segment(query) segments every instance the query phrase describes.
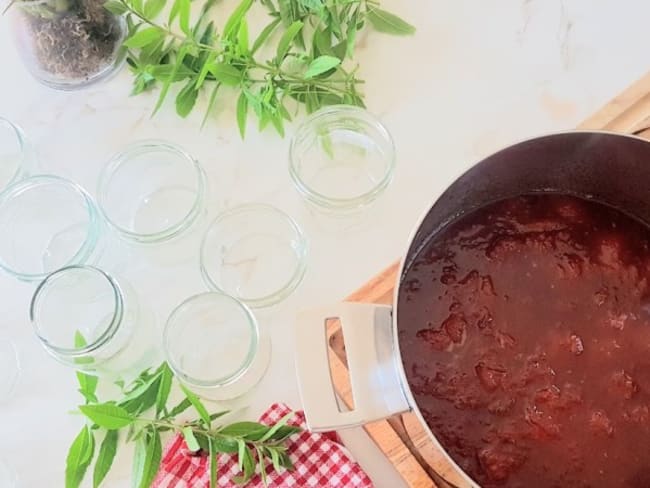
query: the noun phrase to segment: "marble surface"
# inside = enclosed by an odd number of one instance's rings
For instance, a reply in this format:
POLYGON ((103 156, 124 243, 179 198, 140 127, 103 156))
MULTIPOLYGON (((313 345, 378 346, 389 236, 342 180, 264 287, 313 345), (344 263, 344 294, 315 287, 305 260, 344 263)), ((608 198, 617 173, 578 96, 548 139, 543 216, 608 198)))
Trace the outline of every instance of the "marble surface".
MULTIPOLYGON (((441 191, 469 165, 503 145, 537 134, 571 128, 646 71, 650 4, 643 0, 422 0, 407 2, 385 0, 385 5, 413 21, 419 29, 415 37, 396 39, 373 33, 361 37, 358 54, 370 109, 382 118, 396 140, 398 159, 394 184, 364 223, 346 230, 328 228, 307 212, 292 187, 287 171, 287 140, 252 130, 243 144, 237 134, 232 106, 223 103, 205 129, 200 130, 200 114, 179 120, 168 102, 154 119, 150 117, 154 96, 130 97, 129 75, 125 71, 106 83, 75 93, 54 92, 36 83, 24 70, 8 34, 8 18, 0 19, 0 114, 22 125, 39 152, 42 171, 70 177, 94 193, 100 168, 107 157, 130 141, 152 137, 168 139, 186 148, 205 165, 211 185, 210 213, 243 202, 266 202, 287 211, 303 226, 311 242, 308 273, 298 292, 281 308, 261 318, 271 331, 274 351, 270 367, 260 386, 244 400, 250 406, 245 415, 251 419, 276 400, 300 408, 293 363, 292 326, 299 309, 340 300, 402 254, 413 225, 441 191)), ((11 401, 0 405, 0 457, 17 475, 20 487, 62 486, 65 453, 82 419, 66 413, 79 402, 73 373, 49 358, 36 342, 27 319, 27 308, 33 287, 0 274, 0 334, 10 337, 19 347, 22 376, 11 401)), ((121 270, 162 323, 171 309, 185 297, 204 289, 197 266, 188 263, 160 266, 150 259, 122 263, 121 270)), ((350 448, 381 488, 402 486, 388 465, 359 430, 346 433, 350 448)), ((123 452, 106 486, 129 486, 130 452, 123 452)))

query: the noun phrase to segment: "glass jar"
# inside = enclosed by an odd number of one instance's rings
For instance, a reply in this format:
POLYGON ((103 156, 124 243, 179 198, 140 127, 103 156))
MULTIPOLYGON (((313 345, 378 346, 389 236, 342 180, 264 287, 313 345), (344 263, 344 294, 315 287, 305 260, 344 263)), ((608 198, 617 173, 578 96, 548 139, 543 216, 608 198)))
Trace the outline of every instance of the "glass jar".
POLYGON ((88 266, 70 266, 50 274, 38 287, 33 295, 30 307, 30 319, 36 334, 45 350, 61 363, 90 374, 128 379, 156 363, 154 332, 154 322, 150 313, 140 305, 132 288, 124 281, 118 282, 102 270, 88 266))
POLYGON ((12 184, 17 182, 26 177, 34 171, 35 159, 32 149, 26 140, 23 131, 16 125, 7 119, 0 117, 0 192, 12 184))
POLYGON ((168 363, 180 381, 201 396, 211 400, 219 401, 230 400, 240 396, 252 389, 262 378, 269 364, 271 347, 269 335, 260 328, 254 316, 246 305, 227 295, 214 292, 208 292, 191 297, 184 301, 170 315, 163 331, 163 346, 168 363))
POLYGON ((106 78, 122 65, 124 57, 121 46, 127 32, 125 19, 111 13, 103 7, 105 0, 16 0, 10 7, 10 22, 13 28, 16 47, 27 68, 37 80, 50 87, 63 90, 77 89, 106 78))
POLYGON ((41 280, 54 270, 70 265, 91 263, 95 261, 100 253, 99 244, 103 228, 95 203, 82 187, 71 181, 53 175, 40 175, 27 178, 11 186, 0 194, 0 268, 19 279, 27 281, 41 280))
POLYGON ((389 132, 379 120, 367 111, 358 107, 341 105, 326 107, 309 116, 297 130, 290 143, 289 162, 289 171, 295 187, 308 203, 324 213, 352 213, 367 207, 379 197, 392 181, 395 165, 395 149, 393 140, 389 132))
POLYGON ((104 168, 100 177, 98 189, 98 201, 102 212, 108 222, 123 238, 138 243, 151 244, 165 242, 186 233, 203 213, 207 189, 206 178, 201 165, 180 147, 161 141, 143 141, 130 146, 112 158, 104 168))
POLYGON ((221 213, 210 225, 204 236, 201 247, 200 262, 201 270, 205 283, 209 288, 235 297, 253 308, 269 307, 278 303, 291 295, 301 282, 305 273, 308 248, 307 241, 302 231, 293 219, 279 209, 263 204, 249 204, 232 208, 221 213))

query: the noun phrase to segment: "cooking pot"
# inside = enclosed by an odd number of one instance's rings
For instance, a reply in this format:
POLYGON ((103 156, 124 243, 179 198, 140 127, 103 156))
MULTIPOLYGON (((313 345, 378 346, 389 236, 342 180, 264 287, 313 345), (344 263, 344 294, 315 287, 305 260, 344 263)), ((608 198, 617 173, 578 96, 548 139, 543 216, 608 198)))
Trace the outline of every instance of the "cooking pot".
MULTIPOLYGON (((605 203, 650 225, 650 143, 637 137, 601 132, 567 132, 527 140, 504 149, 478 163, 461 176, 438 198, 417 227, 401 265, 398 282, 395 287, 394 306, 352 303, 343 303, 303 313, 296 324, 296 357, 298 381, 308 426, 313 431, 336 430, 360 425, 407 411, 414 411, 434 444, 440 451, 444 450, 425 422, 412 393, 402 363, 399 340, 400 325, 397 305, 402 281, 418 253, 429 240, 459 216, 495 201, 524 194, 546 192, 572 195, 605 203), (344 340, 355 407, 350 411, 340 411, 333 388, 329 365, 325 324, 328 319, 340 319, 344 340)), ((444 455, 468 486, 478 487, 476 483, 456 465, 449 455, 444 455)))

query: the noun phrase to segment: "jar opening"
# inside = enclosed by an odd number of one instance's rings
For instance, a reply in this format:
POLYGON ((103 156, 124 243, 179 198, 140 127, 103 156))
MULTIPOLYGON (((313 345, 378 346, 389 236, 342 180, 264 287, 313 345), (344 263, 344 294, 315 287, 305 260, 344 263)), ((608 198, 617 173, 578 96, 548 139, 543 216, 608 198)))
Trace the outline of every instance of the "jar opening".
POLYGON ((163 334, 163 344, 168 363, 177 376, 186 384, 201 388, 216 388, 233 384, 247 372, 258 350, 259 334, 257 323, 253 315, 245 305, 232 297, 220 293, 208 292, 190 298, 181 303, 169 316, 163 334))
POLYGON ((83 360, 81 357, 100 348, 114 336, 121 324, 124 312, 124 304, 123 293, 114 279, 101 270, 90 266, 70 266, 50 274, 38 287, 33 296, 30 307, 30 320, 38 337, 47 350, 61 356, 83 360))

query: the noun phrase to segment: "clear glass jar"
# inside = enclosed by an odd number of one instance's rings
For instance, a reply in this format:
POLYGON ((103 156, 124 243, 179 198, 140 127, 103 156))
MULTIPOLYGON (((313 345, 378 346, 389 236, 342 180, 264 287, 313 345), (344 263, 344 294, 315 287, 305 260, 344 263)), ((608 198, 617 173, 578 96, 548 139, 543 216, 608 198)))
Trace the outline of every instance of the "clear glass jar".
POLYGON ((9 186, 23 179, 29 175, 34 171, 35 161, 35 156, 31 147, 27 141, 21 128, 7 119, 0 117, 0 192, 9 186))
POLYGON ((389 132, 379 120, 367 111, 358 107, 341 105, 326 107, 314 113, 298 128, 291 141, 289 155, 289 171, 295 187, 307 202, 326 213, 349 213, 358 211, 370 205, 382 194, 392 181, 395 165, 395 149, 393 140, 389 132))
POLYGON ((124 238, 133 242, 149 244, 165 242, 186 233, 204 212, 207 189, 206 177, 200 164, 180 147, 161 141, 143 141, 130 146, 112 158, 102 171, 98 188, 98 200, 101 211, 111 226, 124 238))
POLYGON ((109 12, 103 7, 105 0, 16 0, 9 9, 16 47, 26 67, 37 80, 50 87, 63 90, 71 90, 81 88, 106 78, 122 65, 124 57, 121 46, 126 34, 126 23, 124 19, 109 12))
POLYGON ((102 376, 129 378, 156 363, 156 354, 153 318, 146 308, 141 307, 133 290, 125 281, 119 282, 102 270, 88 266, 70 266, 50 274, 38 287, 33 295, 30 307, 30 319, 36 334, 45 350, 61 363, 87 373, 102 376))
POLYGON ((293 219, 279 209, 263 204, 249 204, 236 207, 223 212, 212 222, 204 236, 201 247, 200 264, 204 281, 209 288, 235 297, 253 308, 260 308, 272 306, 287 298, 300 284, 305 274, 308 249, 307 241, 302 231, 293 219))
POLYGON ((163 331, 163 346, 168 363, 180 381, 198 394, 210 400, 221 401, 234 399, 248 392, 261 380, 269 364, 271 348, 269 336, 259 326, 254 316, 246 305, 227 295, 214 292, 208 292, 191 297, 184 301, 170 315, 163 331))
POLYGON ((19 279, 27 281, 41 280, 54 270, 70 265, 91 263, 95 261, 100 253, 99 244, 103 228, 95 203, 85 190, 75 183, 60 177, 48 175, 40 175, 27 178, 11 186, 0 194, 0 268, 19 279))

